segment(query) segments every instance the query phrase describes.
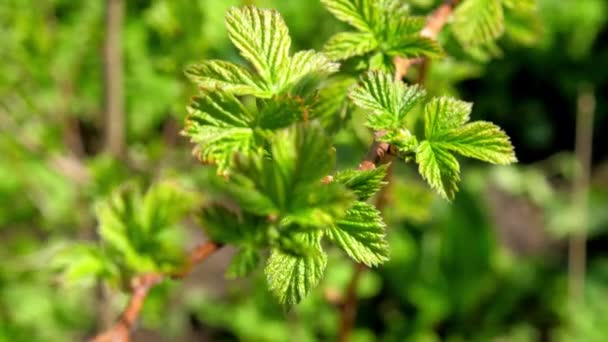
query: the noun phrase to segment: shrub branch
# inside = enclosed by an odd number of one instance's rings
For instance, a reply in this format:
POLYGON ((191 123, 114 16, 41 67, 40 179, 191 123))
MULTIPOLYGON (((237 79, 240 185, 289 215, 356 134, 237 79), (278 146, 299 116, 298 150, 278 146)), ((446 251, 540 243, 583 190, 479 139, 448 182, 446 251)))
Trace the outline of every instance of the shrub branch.
POLYGON ((141 275, 134 278, 131 285, 131 296, 127 305, 116 324, 110 329, 98 335, 90 340, 92 342, 128 342, 130 339, 130 334, 134 329, 150 289, 166 278, 181 279, 189 275, 192 271, 194 266, 202 262, 222 247, 222 244, 209 241, 198 246, 190 252, 186 265, 182 270, 174 274, 170 274, 150 273, 141 275))
MULTIPOLYGON (((348 341, 350 333, 353 327, 357 309, 357 296, 356 291, 361 274, 366 270, 365 266, 361 264, 356 264, 344 298, 341 315, 340 329, 338 333, 339 341, 344 342, 348 341)), ((381 131, 375 132, 375 138, 365 158, 359 165, 359 170, 368 170, 380 165, 392 162, 396 156, 393 152, 393 147, 388 143, 377 140, 387 132, 381 131)), ((429 15, 427 22, 420 34, 430 38, 436 39, 439 33, 447 22, 459 0, 447 0, 429 15)), ((393 61, 395 66, 395 72, 394 76, 395 80, 402 80, 405 76, 412 65, 424 65, 428 61, 424 58, 414 58, 410 59, 399 57, 395 57, 393 61)), ((385 191, 381 191, 377 199, 376 207, 380 210, 383 206, 385 199, 385 191)), ((424 80, 418 79, 419 84, 424 80)), ((387 178, 391 175, 388 173, 387 178)))

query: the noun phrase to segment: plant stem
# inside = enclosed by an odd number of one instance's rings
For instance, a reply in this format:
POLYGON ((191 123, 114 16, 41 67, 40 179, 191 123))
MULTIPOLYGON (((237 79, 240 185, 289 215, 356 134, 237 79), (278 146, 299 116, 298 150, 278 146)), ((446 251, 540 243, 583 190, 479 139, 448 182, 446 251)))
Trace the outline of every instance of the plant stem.
MULTIPOLYGON (((357 311, 357 300, 356 291, 361 274, 366 270, 365 266, 361 264, 356 264, 344 298, 340 321, 340 328, 338 334, 338 340, 341 342, 347 342, 354 325, 357 311)), ((387 132, 379 131, 375 133, 375 138, 365 158, 359 165, 359 170, 367 170, 372 169, 379 165, 392 162, 395 157, 390 144, 377 140, 387 132)), ((435 39, 448 20, 459 0, 447 0, 429 16, 426 24, 420 34, 430 38, 435 39)), ((426 58, 420 58, 408 59, 400 57, 395 57, 393 61, 395 66, 394 80, 401 81, 405 76, 412 65, 420 65, 425 69, 428 67, 426 58)), ((376 205, 376 209, 381 210, 386 204, 386 199, 387 187, 385 186, 378 195, 376 205)), ((422 84, 427 70, 422 70, 421 75, 417 81, 422 84)), ((392 176, 392 166, 387 175, 387 180, 392 176)))
POLYGON ((578 97, 577 106, 576 131, 575 144, 575 154, 577 162, 577 167, 573 184, 572 195, 573 205, 576 211, 578 217, 576 230, 571 235, 569 242, 569 293, 570 297, 573 302, 580 300, 584 292, 584 288, 586 267, 586 233, 588 222, 588 205, 589 187, 591 168, 593 130, 593 119, 595 108, 595 97, 592 90, 581 87, 578 97))
POLYGON ((106 108, 105 117, 105 146, 106 150, 116 157, 120 158, 124 157, 125 149, 125 126, 124 103, 123 78, 122 49, 122 30, 124 15, 124 4, 123 0, 106 0, 106 37, 104 45, 104 72, 105 104, 106 108))
POLYGON ((133 279, 131 284, 132 290, 130 299, 118 322, 109 330, 98 335, 89 341, 93 342, 128 342, 130 339, 130 333, 134 328, 144 304, 150 289, 163 280, 167 278, 180 279, 185 277, 191 273, 194 266, 204 261, 211 255, 222 247, 222 244, 209 241, 200 245, 190 252, 186 266, 183 270, 174 274, 170 274, 150 273, 138 276, 133 279))

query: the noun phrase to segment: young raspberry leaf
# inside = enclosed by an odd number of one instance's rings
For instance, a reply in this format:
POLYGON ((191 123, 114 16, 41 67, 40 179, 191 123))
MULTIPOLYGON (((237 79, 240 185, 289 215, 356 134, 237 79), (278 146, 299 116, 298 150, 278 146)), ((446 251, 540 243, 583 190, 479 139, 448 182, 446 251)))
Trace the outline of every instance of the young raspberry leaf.
POLYGON ((361 84, 352 91, 349 95, 354 104, 361 108, 370 112, 367 117, 367 125, 374 130, 383 130, 402 129, 404 126, 404 121, 406 114, 424 97, 425 92, 416 85, 412 86, 407 86, 402 82, 393 80, 393 77, 386 73, 376 72, 369 72, 361 78, 361 84))
POLYGON ((388 260, 388 245, 385 234, 385 225, 382 219, 380 212, 373 206, 364 202, 356 202, 354 206, 347 211, 345 216, 328 229, 327 235, 334 243, 342 249, 355 261, 371 266, 375 266, 388 260))
POLYGON ((229 181, 225 183, 225 189, 243 210, 260 215, 271 215, 290 222, 310 226, 323 226, 344 212, 351 205, 353 198, 352 194, 339 184, 322 184, 321 179, 333 170, 335 162, 335 153, 321 126, 310 124, 301 124, 278 132, 271 140, 269 151, 254 154, 247 158, 240 158, 234 167, 234 171, 229 181))
POLYGON ((458 188, 456 183, 460 180, 459 169, 459 164, 453 153, 459 154, 495 164, 509 164, 517 161, 508 136, 498 127, 492 123, 481 121, 469 123, 472 104, 447 97, 433 98, 425 107, 425 136, 426 140, 419 144, 416 150, 416 161, 419 165, 419 172, 428 183, 443 197, 449 200, 453 199, 458 188))
POLYGON ((223 174, 227 173, 235 153, 248 154, 254 147, 252 124, 254 117, 233 95, 217 91, 204 94, 199 97, 195 97, 188 108, 189 114, 183 134, 189 137, 191 142, 196 144, 195 152, 200 160, 206 163, 216 164, 218 168, 218 173, 223 174))
POLYGON ((349 90, 355 83, 357 79, 350 77, 335 77, 324 83, 324 85, 320 90, 316 99, 311 108, 310 115, 310 119, 318 119, 327 132, 335 133, 347 120, 349 113, 348 109, 349 103, 347 95, 349 90))
POLYGON ((326 8, 330 12, 338 19, 349 24, 360 31, 367 32, 372 32, 376 21, 378 17, 378 9, 374 0, 321 0, 322 3, 326 8))
POLYGON ((273 248, 265 269, 266 277, 271 291, 278 299, 281 304, 292 305, 299 303, 312 289, 317 286, 324 272, 327 262, 327 256, 323 251, 320 242, 321 235, 317 233, 306 233, 301 235, 300 241, 308 247, 306 254, 295 254, 284 251, 278 248, 273 248))
POLYGON ((220 243, 228 244, 245 248, 248 246, 253 245, 265 238, 266 230, 268 226, 268 221, 267 217, 257 216, 247 212, 231 210, 221 205, 220 204, 206 206, 199 214, 200 225, 210 240, 220 243))
POLYGON ((185 71, 188 78, 200 88, 204 90, 213 91, 219 89, 231 94, 240 95, 252 95, 260 97, 266 97, 269 93, 265 86, 257 77, 253 75, 245 68, 229 62, 214 60, 205 61, 189 66, 185 71))
POLYGON ((391 60, 394 56, 409 57, 417 57, 422 56, 433 58, 443 55, 443 51, 436 41, 421 35, 421 31, 426 22, 426 18, 410 16, 407 12, 406 7, 396 1, 350 0, 321 0, 326 8, 338 19, 348 23, 355 28, 358 32, 344 32, 334 35, 325 45, 324 50, 328 56, 334 60, 343 60, 358 56, 371 56, 380 54, 382 61, 391 60))
MULTIPOLYGON (((281 93, 300 82, 303 78, 323 76, 334 73, 338 70, 338 64, 332 62, 322 54, 310 50, 299 52, 290 57, 291 40, 287 26, 278 12, 274 10, 262 9, 252 6, 247 6, 242 8, 233 8, 228 11, 226 21, 229 37, 244 58, 252 64, 261 80, 253 79, 241 69, 232 68, 228 71, 211 73, 207 69, 204 74, 214 79, 217 85, 226 79, 238 81, 239 85, 243 83, 249 86, 245 88, 233 86, 224 82, 220 85, 227 85, 234 91, 246 92, 261 97, 269 97, 281 93)), ((202 79, 209 83, 208 79, 198 76, 198 79, 202 79)))
POLYGON ((324 51, 328 58, 335 60, 345 60, 357 56, 361 56, 373 51, 378 47, 378 43, 374 38, 373 34, 365 32, 342 32, 331 37, 324 47, 324 51))
POLYGON ((289 88, 300 83, 303 79, 312 78, 321 78, 337 72, 339 68, 339 64, 333 62, 324 54, 315 52, 314 50, 306 50, 304 51, 300 51, 294 54, 290 61, 289 71, 285 81, 281 88, 289 88))
POLYGON ((442 49, 436 41, 423 36, 420 34, 426 23, 426 18, 422 17, 402 16, 392 15, 386 20, 386 35, 387 39, 385 45, 385 49, 388 55, 392 57, 396 56, 409 57, 423 57, 436 58, 440 57, 444 54, 442 49))
POLYGON ((463 46, 471 46, 490 43, 494 41, 504 33, 504 15, 501 0, 465 0, 454 10, 454 20, 451 27, 454 34, 463 46))
POLYGON ((444 149, 438 148, 428 141, 423 141, 418 147, 416 154, 416 161, 419 165, 419 172, 432 188, 438 192, 444 199, 452 200, 458 190, 458 183, 460 180, 460 167, 458 162, 454 156, 444 149))
POLYGON ((174 270, 179 267, 184 259, 183 249, 174 228, 194 206, 197 198, 191 193, 182 190, 172 183, 164 182, 153 185, 144 195, 134 187, 124 187, 115 192, 106 200, 97 205, 96 212, 99 223, 99 234, 104 247, 104 252, 121 265, 130 273, 163 272, 174 270))
POLYGON ((387 165, 383 165, 370 170, 346 170, 338 172, 334 177, 334 181, 344 185, 347 188, 354 192, 357 197, 360 201, 364 201, 370 198, 386 184, 385 179, 388 167, 387 165))
POLYGON ((226 18, 227 29, 232 42, 239 50, 242 56, 252 64, 266 85, 275 85, 282 83, 282 77, 287 74, 290 62, 289 53, 291 42, 288 29, 281 15, 276 10, 261 9, 251 6, 241 8, 231 8, 228 12, 226 18))

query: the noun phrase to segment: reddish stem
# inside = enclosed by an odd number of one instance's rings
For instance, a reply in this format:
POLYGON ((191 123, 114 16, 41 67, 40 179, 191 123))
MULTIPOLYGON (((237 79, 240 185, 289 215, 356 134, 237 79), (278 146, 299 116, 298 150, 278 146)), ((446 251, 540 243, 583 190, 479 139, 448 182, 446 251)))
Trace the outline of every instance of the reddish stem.
POLYGON ((221 244, 209 241, 195 248, 189 255, 187 264, 183 270, 173 275, 169 275, 157 273, 150 273, 138 276, 134 278, 131 285, 132 289, 131 296, 127 305, 116 324, 110 329, 98 335, 90 340, 92 342, 128 342, 130 339, 130 332, 134 329, 150 289, 169 276, 175 279, 180 279, 185 277, 191 273, 194 265, 199 264, 223 246, 221 244))

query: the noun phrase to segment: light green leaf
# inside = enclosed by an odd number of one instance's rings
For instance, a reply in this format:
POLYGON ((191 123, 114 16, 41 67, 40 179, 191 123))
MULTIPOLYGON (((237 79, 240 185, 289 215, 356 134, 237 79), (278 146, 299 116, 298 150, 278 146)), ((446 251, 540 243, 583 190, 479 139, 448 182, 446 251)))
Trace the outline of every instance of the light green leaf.
POLYGON ((438 58, 443 56, 444 52, 440 45, 434 40, 426 37, 413 35, 411 36, 406 36, 388 50, 388 54, 393 57, 397 56, 410 58, 419 57, 438 58))
POLYGON ((362 77, 361 84, 352 91, 349 95, 350 99, 358 106, 371 112, 368 116, 368 126, 376 130, 402 128, 404 124, 405 115, 420 101, 425 94, 425 92, 417 86, 407 86, 402 82, 394 80, 392 76, 386 73, 374 72, 369 72, 362 77))
POLYGON ((359 200, 364 201, 370 198, 386 184, 385 179, 388 167, 387 165, 383 165, 374 169, 361 171, 349 169, 338 172, 334 177, 334 181, 342 184, 355 193, 359 200))
POLYGON ((362 202, 356 202, 354 206, 347 211, 345 217, 337 221, 335 225, 330 228, 327 233, 330 239, 356 261, 371 266, 375 266, 388 260, 388 244, 385 237, 385 226, 380 213, 376 208, 369 204, 362 202))
POLYGON ((465 46, 477 45, 491 43, 502 35, 504 31, 504 15, 501 0, 465 0, 458 6, 454 12, 454 20, 452 24, 452 29, 457 39, 465 46))
POLYGON ((381 1, 365 0, 324 0, 327 9, 339 19, 349 23, 360 32, 345 32, 337 34, 329 40, 324 49, 328 56, 334 60, 342 60, 375 52, 380 54, 381 59, 374 58, 375 65, 379 61, 383 62, 396 56, 407 57, 414 57, 423 56, 431 58, 443 56, 443 51, 437 42, 420 34, 426 22, 426 18, 409 15, 407 7, 399 1, 385 0, 381 1))
POLYGON ((357 80, 350 77, 340 77, 338 78, 333 78, 324 84, 320 90, 316 101, 311 108, 310 115, 310 119, 319 119, 326 131, 335 132, 341 124, 345 123, 348 114, 348 101, 347 97, 348 91, 357 80))
POLYGON ((318 182, 332 170, 335 165, 335 151, 332 147, 330 142, 319 125, 309 124, 301 124, 292 128, 278 132, 273 141, 271 152, 279 170, 280 174, 288 180, 289 185, 294 185, 298 183, 309 183, 318 182))
POLYGON ((200 225, 204 230, 209 239, 216 242, 238 246, 249 246, 264 239, 264 235, 269 223, 267 218, 253 215, 243 211, 231 210, 219 204, 206 207, 199 213, 200 225))
POLYGON ((439 44, 435 40, 422 36, 421 33, 427 21, 425 17, 411 16, 401 16, 391 15, 385 23, 386 27, 384 36, 386 36, 385 50, 391 57, 398 56, 410 58, 422 56, 432 58, 442 57, 443 51, 439 44))
POLYGON ((288 73, 290 64, 289 53, 291 42, 288 29, 280 14, 276 10, 261 9, 251 6, 241 8, 231 8, 228 12, 226 18, 227 29, 232 42, 240 51, 242 56, 252 64, 269 89, 273 90, 279 85, 284 83, 284 77, 288 73))
POLYGON ((324 272, 327 261, 327 256, 322 250, 320 242, 320 234, 307 234, 302 241, 310 247, 307 254, 299 255, 288 253, 276 248, 272 250, 265 269, 265 273, 270 289, 282 304, 291 305, 299 303, 319 282, 324 272))
POLYGON ((136 273, 171 270, 182 263, 184 254, 178 232, 175 227, 193 207, 196 202, 194 195, 179 188, 175 184, 168 182, 162 182, 154 185, 143 195, 136 187, 130 186, 123 187, 115 192, 107 199, 96 206, 96 212, 99 223, 99 234, 105 251, 111 255, 113 260, 117 260, 129 270, 136 273))
POLYGON ((469 121, 472 107, 472 103, 462 101, 448 97, 441 97, 437 98, 434 98, 426 104, 424 111, 425 121, 425 135, 428 140, 441 132, 451 128, 457 128, 469 121))
POLYGON ((271 140, 269 151, 253 155, 249 158, 239 158, 230 179, 225 185, 226 189, 243 209, 259 215, 272 215, 305 225, 317 226, 324 224, 345 211, 353 200, 352 194, 338 184, 325 185, 321 183, 321 179, 332 171, 335 163, 335 152, 321 127, 314 124, 300 124, 278 132, 271 140))
POLYGON ((374 37, 371 33, 351 32, 343 32, 335 35, 325 44, 324 49, 325 54, 332 60, 344 60, 356 56, 360 56, 375 50, 378 46, 378 44, 374 37))
POLYGON ((248 247, 244 247, 239 249, 237 253, 233 257, 229 266, 226 272, 226 276, 229 278, 236 278, 245 276, 252 272, 258 265, 260 261, 260 256, 256 249, 248 247))
POLYGON ((98 246, 91 244, 79 243, 67 247, 58 252, 51 261, 52 266, 60 271, 62 279, 67 284, 74 284, 82 282, 95 280, 102 276, 106 277, 110 275, 115 275, 116 271, 103 255, 102 249, 98 246))
POLYGON ((454 197, 459 179, 459 165, 452 153, 457 153, 466 156, 497 164, 508 164, 516 161, 512 146, 507 135, 496 126, 490 123, 481 121, 466 124, 470 118, 472 104, 452 98, 443 97, 432 99, 425 107, 425 139, 416 149, 416 161, 419 165, 419 172, 428 183, 445 198, 450 200, 454 197))
POLYGON ((428 141, 423 141, 419 146, 416 155, 416 161, 419 165, 419 172, 432 188, 438 192, 443 197, 448 200, 452 200, 458 190, 457 184, 460 179, 460 170, 459 163, 449 151, 436 146, 428 141))
POLYGON ((537 0, 502 0, 502 4, 508 9, 520 12, 530 12, 534 11, 537 7, 537 0))
POLYGON ((426 17, 418 16, 410 16, 407 15, 403 16, 393 16, 389 17, 385 23, 386 28, 385 29, 387 32, 389 37, 398 41, 400 37, 419 34, 423 29, 427 21, 426 17))
POLYGON ((327 76, 338 71, 339 67, 339 64, 331 62, 326 55, 316 52, 313 50, 307 50, 305 51, 300 51, 294 54, 290 61, 289 72, 284 88, 288 88, 293 85, 299 83, 304 78, 314 78, 327 76))
POLYGON ((254 95, 260 97, 266 97, 271 95, 248 70, 240 66, 228 62, 216 60, 205 61, 189 66, 184 73, 200 88, 211 91, 219 90, 236 95, 254 95))
POLYGON ((375 23, 377 20, 378 12, 376 4, 373 0, 321 0, 324 6, 338 19, 351 25, 361 31, 365 31, 369 32, 373 31, 375 23))
POLYGON ((495 164, 499 164, 506 165, 517 161, 509 137, 497 126, 489 122, 477 121, 456 129, 452 129, 433 139, 433 143, 451 151, 469 157, 495 164))
POLYGON ((238 153, 248 154, 253 147, 253 131, 250 126, 254 116, 232 95, 217 91, 208 93, 200 97, 195 97, 189 107, 189 114, 183 134, 189 137, 191 142, 196 143, 195 152, 201 161, 216 164, 218 168, 218 173, 225 174, 233 162, 233 154, 238 153))

